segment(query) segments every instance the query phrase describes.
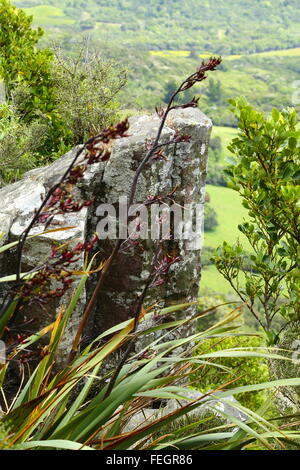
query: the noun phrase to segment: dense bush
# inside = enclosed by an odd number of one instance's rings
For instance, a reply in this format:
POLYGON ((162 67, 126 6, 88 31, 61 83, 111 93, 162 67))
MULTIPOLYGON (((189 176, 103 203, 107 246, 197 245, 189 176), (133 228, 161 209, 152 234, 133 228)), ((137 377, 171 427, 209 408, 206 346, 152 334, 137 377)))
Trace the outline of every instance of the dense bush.
MULTIPOLYGON (((261 382, 267 381, 269 377, 267 364, 262 359, 255 357, 241 358, 226 357, 215 360, 218 364, 229 369, 225 370, 216 369, 215 365, 206 365, 191 377, 194 382, 193 386, 202 392, 206 392, 216 387, 220 380, 225 383, 235 379, 234 386, 242 386, 256 381, 261 382)), ((195 355, 200 356, 208 351, 219 351, 230 350, 238 348, 258 348, 262 346, 262 338, 252 336, 236 336, 228 338, 214 338, 206 340, 200 343, 195 351, 195 355)), ((254 411, 258 409, 264 402, 267 396, 265 392, 248 392, 241 395, 237 394, 236 398, 244 405, 254 411)))
POLYGON ((18 9, 7 0, 0 0, 0 76, 4 81, 7 101, 11 102, 14 89, 20 84, 30 84, 30 89, 31 93, 27 100, 19 103, 19 112, 23 119, 28 122, 37 117, 40 112, 47 114, 51 114, 55 105, 50 71, 53 55, 49 49, 37 49, 36 47, 43 34, 42 28, 34 29, 32 26, 32 17, 25 14, 24 10, 18 9))
POLYGON ((58 157, 75 145, 83 142, 89 135, 94 134, 116 121, 117 104, 114 97, 125 82, 125 73, 110 61, 105 61, 83 47, 71 58, 65 59, 59 52, 54 57, 54 52, 49 49, 36 49, 43 32, 39 27, 36 31, 32 26, 32 18, 13 6, 6 0, 0 0, 0 76, 3 80, 7 103, 7 107, 2 106, 0 146, 1 155, 0 172, 0 185, 16 180, 28 169, 48 162, 58 157))
POLYGON ((234 309, 239 308, 239 314, 235 321, 234 320, 232 324, 236 326, 241 326, 247 324, 247 313, 245 308, 239 303, 237 301, 236 297, 229 295, 222 295, 215 292, 208 292, 200 295, 198 302, 198 308, 199 312, 205 311, 204 312, 208 311, 210 314, 199 318, 197 324, 198 330, 200 330, 208 328, 219 321, 223 318, 230 314, 234 309))
POLYGON ((204 207, 204 231, 213 231, 218 225, 217 214, 213 207, 207 203, 206 203, 204 207))
POLYGON ((100 130, 116 121, 116 112, 118 107, 114 97, 124 85, 126 81, 126 75, 124 70, 119 67, 114 62, 105 60, 96 53, 88 50, 86 46, 79 48, 77 54, 74 56, 65 57, 60 50, 56 51, 55 60, 51 70, 51 74, 54 86, 57 112, 61 117, 66 128, 69 132, 69 143, 72 145, 80 144, 92 134, 98 134, 100 130))
POLYGON ((210 104, 224 104, 226 100, 222 86, 220 80, 209 79, 208 84, 207 90, 206 91, 206 95, 210 104))
POLYGON ((24 123, 17 115, 13 106, 2 104, 0 108, 0 187, 5 184, 13 182, 20 177, 26 171, 36 166, 41 163, 41 158, 40 153, 49 133, 49 123, 42 120, 35 120, 30 123, 24 123))
POLYGON ((215 164, 219 162, 221 158, 222 146, 221 138, 218 136, 214 137, 211 137, 208 152, 208 156, 209 166, 215 165, 215 164))
POLYGON ((208 163, 208 169, 207 173, 206 182, 207 184, 211 184, 216 186, 220 186, 227 187, 227 182, 224 171, 226 167, 224 165, 220 164, 216 164, 212 163, 212 164, 208 163))

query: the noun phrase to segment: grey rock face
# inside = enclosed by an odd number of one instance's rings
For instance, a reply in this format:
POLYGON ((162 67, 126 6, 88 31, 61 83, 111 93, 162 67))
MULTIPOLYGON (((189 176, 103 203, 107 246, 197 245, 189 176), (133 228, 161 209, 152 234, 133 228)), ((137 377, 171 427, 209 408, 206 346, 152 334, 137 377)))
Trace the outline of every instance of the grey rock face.
MULTIPOLYGON (((272 380, 280 380, 300 377, 300 330, 299 323, 294 323, 285 329, 282 335, 281 340, 278 346, 278 354, 283 357, 287 357, 287 360, 281 359, 272 359, 268 361, 270 376, 272 380)), ((300 386, 282 386, 277 389, 276 402, 276 406, 280 414, 298 413, 300 408, 300 386)))
MULTIPOLYGON (((148 424, 181 408, 194 400, 199 400, 199 406, 188 412, 180 418, 181 424, 195 422, 206 417, 214 416, 220 420, 220 425, 230 423, 230 416, 234 417, 243 422, 248 420, 248 416, 236 407, 240 404, 233 396, 227 397, 225 401, 220 401, 217 397, 212 399, 207 400, 201 403, 202 393, 196 390, 191 390, 187 389, 185 393, 186 399, 178 400, 172 399, 166 400, 165 406, 161 406, 159 409, 149 408, 145 408, 131 417, 124 427, 123 432, 130 432, 140 428, 146 424, 148 424), (226 417, 221 413, 225 413, 228 417, 226 417)), ((176 430, 176 420, 173 425, 176 430)), ((213 427, 209 421, 208 427, 213 427)))
MULTIPOLYGON (((120 197, 128 196, 135 171, 146 151, 145 142, 154 138, 160 122, 158 116, 141 116, 130 119, 129 137, 115 141, 111 158, 107 163, 98 163, 89 167, 80 183, 75 189, 77 196, 85 200, 95 198, 95 204, 76 213, 57 216, 54 220, 59 227, 73 227, 67 230, 44 235, 40 235, 27 241, 24 252, 22 270, 27 271, 44 262, 49 255, 51 243, 57 241, 70 244, 88 240, 96 230, 99 219, 97 208, 102 204, 112 204, 117 208, 120 197)), ((191 141, 169 146, 166 150, 166 159, 153 161, 145 168, 137 186, 136 203, 142 204, 149 196, 163 196, 170 193, 177 188, 172 197, 179 206, 203 204, 207 157, 207 152, 212 123, 206 116, 197 109, 173 110, 168 119, 160 142, 168 142, 176 133, 191 135, 191 141)), ((155 244, 154 240, 145 240, 143 252, 138 245, 130 245, 121 251, 105 282, 104 288, 99 297, 95 314, 89 326, 88 335, 92 336, 128 318, 132 313, 137 297, 142 290, 145 282, 149 275, 155 244)), ((0 190, 0 230, 3 234, 0 244, 17 239, 30 222, 35 210, 39 207, 42 197, 52 185, 57 182, 73 158, 77 149, 74 149, 49 166, 33 170, 27 173, 22 180, 0 190)), ((160 301, 165 305, 196 300, 200 281, 200 251, 199 233, 187 240, 164 240, 163 246, 164 251, 180 258, 170 269, 166 283, 161 286, 151 289, 147 302, 151 303, 160 301)), ((11 254, 0 259, 0 271, 2 275, 16 272, 15 259, 13 249, 11 254)), ((101 240, 97 249, 100 253, 98 259, 108 257, 115 242, 111 240, 101 240)), ((71 329, 67 334, 65 347, 68 347, 83 309, 82 305, 73 318, 71 329)), ((91 294, 97 275, 92 275, 87 287, 87 296, 91 294)), ((50 318, 55 316, 58 303, 48 306, 50 318)), ((39 323, 49 323, 49 319, 39 315, 39 323)), ((33 228, 32 234, 42 232, 43 226, 33 228)), ((60 304, 67 304, 69 293, 60 300, 60 304)), ((194 313, 196 307, 191 307, 188 314, 194 313)), ((32 312, 25 312, 29 318, 32 312)))

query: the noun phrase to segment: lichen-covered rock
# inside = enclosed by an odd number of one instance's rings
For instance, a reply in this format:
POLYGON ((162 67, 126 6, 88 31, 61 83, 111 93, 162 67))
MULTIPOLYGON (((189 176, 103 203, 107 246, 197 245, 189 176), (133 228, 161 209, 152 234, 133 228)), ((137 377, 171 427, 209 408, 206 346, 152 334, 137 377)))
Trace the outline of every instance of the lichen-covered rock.
MULTIPOLYGON (((91 165, 76 188, 76 196, 85 200, 95 198, 95 204, 76 213, 57 216, 55 227, 72 227, 67 230, 40 235, 27 241, 23 258, 23 271, 30 270, 44 262, 49 255, 52 242, 71 243, 88 240, 96 230, 99 219, 97 209, 102 204, 111 204, 118 207, 120 197, 128 196, 135 171, 145 154, 147 142, 155 137, 160 122, 158 116, 139 116, 130 119, 129 137, 115 141, 109 162, 91 165)), ((205 197, 204 192, 208 146, 212 123, 206 116, 197 109, 180 109, 171 111, 161 137, 161 142, 167 142, 176 134, 187 134, 191 136, 191 141, 169 146, 166 150, 166 159, 152 161, 144 170, 139 180, 135 202, 141 204, 150 196, 164 196, 176 189, 172 197, 179 206, 196 205, 203 206, 205 197)), ((149 274, 155 246, 155 242, 150 239, 145 241, 143 251, 139 246, 131 245, 121 251, 106 279, 104 287, 99 296, 94 315, 91 320, 87 332, 87 339, 131 316, 137 299, 149 274)), ((49 166, 29 171, 21 181, 0 190, 0 232, 4 232, 1 243, 17 239, 29 223, 40 203, 43 196, 53 184, 57 183, 72 160, 77 149, 73 149, 49 166)), ((200 235, 199 231, 186 240, 164 240, 163 247, 166 253, 170 253, 181 259, 171 267, 165 284, 150 290, 147 303, 161 302, 161 306, 197 300, 200 277, 200 235)), ((39 326, 49 322, 49 318, 54 317, 59 304, 67 304, 70 293, 58 301, 48 305, 48 319, 31 310, 23 312, 28 317, 37 315, 39 326)), ((14 249, 10 254, 0 259, 0 275, 14 273, 16 268, 14 249)), ((68 350, 83 309, 82 303, 75 313, 63 346, 68 350)), ((98 259, 105 258, 110 254, 115 240, 101 240, 97 247, 98 259)), ((91 276, 87 286, 87 298, 92 291, 97 278, 96 274, 91 276)), ((39 233, 44 227, 35 227, 31 233, 39 233)), ((196 311, 196 307, 190 307, 189 316, 196 311)))
MULTIPOLYGON (((191 141, 173 146, 166 150, 167 159, 156 161, 146 167, 139 181, 136 199, 137 204, 145 201, 148 195, 165 195, 178 188, 173 197, 176 203, 183 207, 189 204, 204 204, 205 181, 207 160, 207 152, 212 124, 210 120, 197 109, 171 111, 160 141, 166 142, 177 133, 191 135, 191 141)), ((94 323, 97 331, 128 318, 134 307, 137 295, 141 292, 149 273, 154 250, 154 240, 147 240, 147 249, 142 252, 138 246, 122 252, 106 280, 105 287, 99 297, 94 323)), ((155 137, 160 121, 157 116, 140 116, 131 120, 130 137, 116 142, 112 156, 105 169, 103 180, 105 187, 105 202, 117 204, 120 196, 128 195, 134 173, 139 163, 145 154, 145 141, 155 137)), ((197 233, 197 240, 177 240, 164 242, 164 249, 180 258, 180 262, 174 264, 169 271, 167 282, 160 287, 151 290, 148 302, 163 301, 163 305, 197 300, 200 277, 200 252, 201 234, 197 233)), ((192 307, 185 314, 196 313, 196 307, 192 307)), ((95 218, 90 225, 92 230, 97 219, 95 218)), ((103 253, 108 254, 111 247, 103 253)))
MULTIPOLYGON (((270 376, 272 380, 279 380, 292 378, 296 378, 300 376, 300 324, 294 324, 282 331, 280 344, 278 346, 278 354, 287 358, 287 360, 281 359, 275 359, 269 360, 269 366, 270 376)), ((300 408, 300 386, 283 386, 278 388, 278 392, 276 398, 278 412, 287 414, 290 412, 299 412, 300 408)))

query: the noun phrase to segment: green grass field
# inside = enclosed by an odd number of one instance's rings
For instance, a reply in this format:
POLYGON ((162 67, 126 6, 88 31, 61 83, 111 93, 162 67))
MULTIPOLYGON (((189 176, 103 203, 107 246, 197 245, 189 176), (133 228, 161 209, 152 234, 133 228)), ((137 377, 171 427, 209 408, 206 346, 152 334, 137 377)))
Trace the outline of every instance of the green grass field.
POLYGON ((40 5, 35 7, 27 8, 23 8, 26 14, 33 16, 34 24, 41 26, 58 26, 74 24, 75 20, 71 19, 66 16, 61 8, 56 7, 48 5, 40 5))
POLYGON ((167 57, 165 58, 174 57, 188 57, 190 53, 190 51, 184 50, 177 50, 179 51, 173 50, 163 50, 159 51, 150 51, 151 55, 159 57, 167 57))
MULTIPOLYGON (((283 56, 296 57, 300 56, 300 48, 294 48, 279 50, 275 50, 263 52, 248 54, 249 56, 264 57, 283 56)), ((163 50, 159 51, 150 51, 153 56, 164 57, 168 58, 173 57, 187 57, 190 55, 190 51, 186 50, 163 50)), ((236 55, 225 55, 222 57, 226 60, 235 60, 244 56, 239 54, 239 55, 235 54, 236 55)), ((212 54, 207 53, 199 54, 199 58, 209 58, 212 54)))
POLYGON ((200 288, 199 293, 200 295, 209 292, 209 291, 216 292, 219 294, 225 294, 232 293, 232 289, 230 285, 218 271, 214 265, 210 265, 202 269, 200 288))
POLYGON ((253 55, 258 56, 282 56, 296 57, 300 56, 300 47, 296 47, 298 48, 293 48, 281 50, 278 50, 263 52, 255 54, 253 55))
MULTIPOLYGON (((216 210, 219 224, 214 231, 205 233, 204 238, 204 246, 216 248, 225 241, 233 245, 238 238, 246 249, 250 247, 247 240, 243 234, 238 230, 237 225, 242 222, 244 218, 247 218, 247 212, 241 203, 241 199, 238 193, 229 188, 207 185, 206 190, 211 199, 209 204, 216 210)), ((203 269, 200 287, 200 294, 207 290, 217 292, 223 294, 234 293, 230 285, 217 270, 215 266, 211 265, 203 269)))
POLYGON ((97 29, 105 27, 110 27, 120 29, 121 25, 121 23, 116 23, 102 22, 98 21, 97 23, 96 21, 96 27, 95 25, 96 29, 97 29))
POLYGON ((217 213, 219 226, 212 232, 206 232, 204 238, 204 246, 209 246, 215 248, 225 241, 232 244, 236 242, 237 236, 245 246, 249 248, 247 240, 242 233, 238 230, 237 225, 242 222, 244 218, 247 218, 247 212, 241 203, 241 199, 237 192, 225 187, 218 186, 206 185, 206 191, 210 197, 210 205, 214 208, 217 213))
MULTIPOLYGON (((217 269, 213 264, 202 269, 201 279, 200 283, 199 296, 204 295, 216 293, 219 294, 228 294, 232 295, 237 296, 231 286, 229 282, 219 273, 217 269)), ((240 278, 240 284, 244 286, 243 279, 243 273, 240 278)))

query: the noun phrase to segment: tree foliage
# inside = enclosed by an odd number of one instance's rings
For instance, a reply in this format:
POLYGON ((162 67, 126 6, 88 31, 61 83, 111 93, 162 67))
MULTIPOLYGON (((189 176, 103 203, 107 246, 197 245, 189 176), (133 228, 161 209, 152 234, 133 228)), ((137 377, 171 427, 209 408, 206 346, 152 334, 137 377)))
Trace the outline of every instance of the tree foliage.
POLYGON ((208 87, 206 93, 207 96, 210 103, 217 103, 221 104, 224 100, 224 95, 221 84, 220 80, 209 79, 208 83, 208 87))
POLYGON ((207 203, 206 202, 204 209, 204 230, 207 231, 213 231, 218 225, 217 214, 213 207, 207 203))
MULTIPOLYGON (((253 52, 299 46, 298 31, 299 4, 298 0, 278 0, 266 1, 256 0, 248 1, 246 5, 244 0, 223 0, 219 2, 217 10, 214 0, 187 0, 183 2, 179 0, 151 0, 144 2, 136 0, 89 0, 83 2, 79 0, 44 0, 43 5, 49 5, 60 8, 64 18, 73 20, 71 35, 93 28, 93 33, 97 36, 107 37, 107 42, 123 43, 125 36, 128 47, 134 47, 138 44, 140 48, 147 49, 190 50, 209 51, 221 54, 247 52, 253 52), (90 13, 89 18, 83 19, 86 13, 90 13)), ((17 0, 23 6, 34 6, 38 4, 32 0, 17 0)), ((65 30, 68 23, 63 22, 55 24, 56 31, 59 26, 65 30)))
POLYGON ((22 175, 24 171, 32 166, 46 163, 61 155, 75 145, 83 142, 92 133, 96 133, 116 121, 116 107, 115 95, 125 83, 125 74, 115 64, 89 52, 83 47, 71 58, 67 59, 57 55, 50 49, 37 49, 38 44, 43 32, 41 28, 36 29, 32 28, 32 17, 26 15, 24 11, 16 8, 7 0, 0 0, 0 76, 3 80, 8 108, 2 108, 1 112, 10 114, 9 122, 2 115, 0 146, 2 155, 0 173, 1 184, 13 181, 22 175))
POLYGON ((300 149, 299 142, 300 132, 297 127, 297 114, 295 110, 289 109, 279 112, 276 108, 267 119, 262 112, 257 112, 242 99, 238 101, 230 100, 239 122, 240 133, 232 142, 229 149, 235 156, 226 172, 229 179, 229 186, 240 193, 244 207, 248 210, 249 220, 239 225, 239 229, 246 237, 252 248, 252 253, 248 257, 239 242, 232 247, 225 242, 218 250, 214 260, 218 269, 231 284, 242 300, 246 302, 251 312, 267 333, 270 342, 277 341, 279 332, 273 330, 274 317, 281 315, 286 322, 299 321, 300 317, 300 188, 300 149), (245 288, 241 288, 240 276, 243 270, 246 279, 245 288), (252 266, 252 272, 247 272, 244 268, 245 264, 252 266), (260 314, 255 308, 256 300, 260 302, 260 314))
POLYGON ((30 97, 20 105, 18 110, 22 117, 28 121, 32 120, 42 113, 52 113, 54 106, 54 102, 53 89, 51 85, 50 69, 52 60, 52 52, 48 49, 37 49, 36 47, 43 34, 42 28, 32 29, 32 17, 26 15, 24 11, 15 7, 7 0, 0 0, 0 74, 4 81, 6 90, 6 95, 8 102, 12 101, 15 88, 20 84, 30 85, 30 97))

